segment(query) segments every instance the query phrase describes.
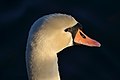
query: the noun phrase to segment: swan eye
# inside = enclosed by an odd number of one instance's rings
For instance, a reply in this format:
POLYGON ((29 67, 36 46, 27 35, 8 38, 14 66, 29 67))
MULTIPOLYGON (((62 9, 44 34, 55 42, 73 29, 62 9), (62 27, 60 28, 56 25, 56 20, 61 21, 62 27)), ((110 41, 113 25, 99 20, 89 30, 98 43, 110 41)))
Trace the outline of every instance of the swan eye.
POLYGON ((68 28, 63 31, 67 32, 71 32, 71 28, 68 28))
POLYGON ((68 32, 68 28, 63 31, 68 32))
POLYGON ((86 36, 82 33, 80 31, 80 34, 85 40, 86 36))

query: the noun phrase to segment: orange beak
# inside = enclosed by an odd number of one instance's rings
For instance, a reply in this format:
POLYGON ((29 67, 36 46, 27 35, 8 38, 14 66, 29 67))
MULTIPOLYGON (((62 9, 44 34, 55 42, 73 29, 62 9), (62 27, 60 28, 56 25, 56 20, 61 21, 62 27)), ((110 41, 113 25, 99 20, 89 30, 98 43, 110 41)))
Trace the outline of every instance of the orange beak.
POLYGON ((74 41, 75 43, 84 45, 94 47, 100 47, 102 45, 97 41, 95 40, 90 38, 86 35, 79 29, 78 30, 75 36, 74 41))

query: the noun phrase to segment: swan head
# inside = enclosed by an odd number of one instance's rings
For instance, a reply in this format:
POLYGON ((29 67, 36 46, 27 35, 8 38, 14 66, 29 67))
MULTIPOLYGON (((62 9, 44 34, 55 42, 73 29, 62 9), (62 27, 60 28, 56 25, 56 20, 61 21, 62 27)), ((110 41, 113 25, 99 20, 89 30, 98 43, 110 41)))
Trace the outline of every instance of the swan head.
POLYGON ((83 45, 95 47, 100 47, 100 43, 95 40, 94 40, 90 38, 85 34, 83 33, 82 29, 82 25, 73 18, 72 16, 64 14, 59 14, 55 13, 57 14, 52 14, 44 16, 36 21, 33 25, 34 26, 38 25, 37 26, 39 27, 35 29, 37 29, 37 37, 39 34, 39 38, 34 38, 37 39, 40 43, 41 41, 43 42, 47 42, 44 45, 48 46, 49 44, 49 48, 53 49, 57 53, 65 48, 74 45, 72 44, 77 44, 81 45, 81 44, 83 45))
POLYGON ((88 46, 100 47, 100 43, 95 40, 94 40, 90 38, 86 35, 83 32, 81 28, 82 27, 80 23, 75 20, 72 16, 64 14, 52 14, 41 17, 37 20, 32 26, 29 33, 27 45, 26 50, 26 61, 28 72, 28 73, 30 80, 60 80, 59 77, 58 69, 57 64, 57 58, 56 53, 60 52, 62 50, 67 47, 71 46, 74 44, 80 44, 88 46))

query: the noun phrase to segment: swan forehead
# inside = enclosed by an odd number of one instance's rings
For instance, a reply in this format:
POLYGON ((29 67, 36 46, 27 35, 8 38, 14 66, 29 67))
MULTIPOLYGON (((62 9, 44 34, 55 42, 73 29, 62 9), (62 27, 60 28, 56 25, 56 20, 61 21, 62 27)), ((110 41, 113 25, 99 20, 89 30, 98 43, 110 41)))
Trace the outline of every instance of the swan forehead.
POLYGON ((52 27, 56 28, 55 27, 58 27, 58 28, 64 28, 64 29, 69 27, 73 27, 74 25, 77 24, 77 21, 71 16, 70 15, 66 15, 66 14, 51 14, 47 16, 47 22, 49 25, 52 25, 52 27), (54 25, 54 26, 53 26, 54 25))

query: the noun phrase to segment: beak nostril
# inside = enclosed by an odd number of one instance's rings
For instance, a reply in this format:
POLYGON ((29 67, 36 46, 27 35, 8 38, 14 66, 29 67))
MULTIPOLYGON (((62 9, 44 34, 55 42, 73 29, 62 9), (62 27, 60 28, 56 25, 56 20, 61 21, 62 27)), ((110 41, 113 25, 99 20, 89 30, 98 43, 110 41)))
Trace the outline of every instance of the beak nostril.
POLYGON ((82 33, 80 31, 80 34, 85 40, 86 36, 82 33))

